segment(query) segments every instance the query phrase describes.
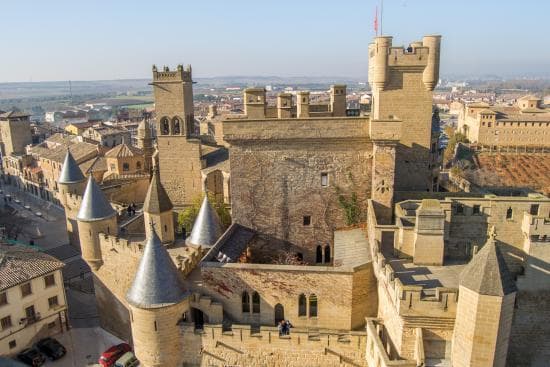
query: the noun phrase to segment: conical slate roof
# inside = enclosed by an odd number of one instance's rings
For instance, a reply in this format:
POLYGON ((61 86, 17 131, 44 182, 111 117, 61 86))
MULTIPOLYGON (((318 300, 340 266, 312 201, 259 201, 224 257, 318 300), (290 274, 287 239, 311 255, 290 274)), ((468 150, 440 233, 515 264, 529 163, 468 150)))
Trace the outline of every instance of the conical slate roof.
POLYGON ((169 306, 179 302, 186 296, 179 272, 166 249, 162 244, 153 227, 151 235, 147 240, 143 254, 138 267, 132 284, 127 293, 126 298, 130 305, 140 308, 156 308, 169 306))
POLYGON ((192 229, 191 234, 187 240, 187 243, 207 247, 213 246, 222 234, 223 233, 220 220, 217 214, 208 201, 207 196, 205 196, 198 214, 196 218, 192 229))
POLYGON ((90 176, 85 190, 80 208, 77 215, 77 220, 86 221, 95 221, 105 219, 114 216, 116 213, 107 199, 93 178, 90 176))
POLYGON ((68 149, 67 151, 60 175, 58 179, 58 183, 65 184, 75 183, 84 181, 85 178, 82 172, 77 163, 72 155, 68 149))
POLYGON ((502 296, 518 291, 506 264, 502 254, 496 244, 494 231, 493 229, 487 242, 464 269, 461 274, 460 279, 460 285, 482 295, 498 296, 502 296))
POLYGON ((173 206, 168 196, 160 181, 159 170, 155 168, 144 203, 143 210, 148 213, 153 214, 159 214, 171 210, 173 206))

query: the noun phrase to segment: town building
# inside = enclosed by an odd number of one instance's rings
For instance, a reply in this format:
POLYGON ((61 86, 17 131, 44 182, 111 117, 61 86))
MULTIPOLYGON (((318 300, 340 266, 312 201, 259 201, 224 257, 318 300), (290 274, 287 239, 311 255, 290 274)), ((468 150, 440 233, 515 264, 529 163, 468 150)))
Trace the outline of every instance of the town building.
POLYGON ((495 150, 506 148, 524 147, 533 148, 549 147, 550 127, 550 109, 546 108, 539 97, 528 95, 518 99, 514 106, 491 105, 485 102, 465 104, 459 116, 458 125, 458 131, 462 132, 471 143, 489 147, 495 150))
POLYGON ((67 329, 68 324, 67 305, 62 274, 63 263, 52 257, 38 250, 22 245, 14 245, 4 243, 0 245, 0 355, 14 355, 42 338, 62 332, 67 329))

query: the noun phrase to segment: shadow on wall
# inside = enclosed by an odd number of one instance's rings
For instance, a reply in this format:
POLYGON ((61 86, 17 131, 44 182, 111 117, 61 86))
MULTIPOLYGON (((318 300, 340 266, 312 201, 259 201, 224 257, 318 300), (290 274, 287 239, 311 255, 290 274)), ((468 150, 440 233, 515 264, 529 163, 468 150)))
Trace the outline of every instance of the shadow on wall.
POLYGON ((102 328, 123 340, 128 341, 130 344, 132 341, 129 311, 95 274, 93 276, 97 307, 99 313, 100 325, 102 328))

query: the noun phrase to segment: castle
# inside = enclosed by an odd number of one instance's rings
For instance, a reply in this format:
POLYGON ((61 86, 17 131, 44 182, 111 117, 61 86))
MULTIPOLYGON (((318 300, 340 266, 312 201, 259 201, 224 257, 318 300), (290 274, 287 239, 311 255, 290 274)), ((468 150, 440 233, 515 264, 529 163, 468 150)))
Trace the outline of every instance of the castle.
POLYGON ((191 68, 178 67, 176 71, 153 69, 157 136, 155 166, 144 204, 143 219, 119 228, 116 213, 92 176, 87 181, 68 151, 59 182, 61 202, 67 207, 68 229, 78 233, 83 258, 92 268, 102 327, 132 342, 137 356, 144 367, 209 366, 471 366, 544 365, 548 357, 549 330, 543 326, 550 318, 546 305, 550 298, 549 279, 550 199, 538 194, 516 197, 437 192, 438 130, 432 123, 432 92, 439 78, 440 36, 427 36, 405 48, 392 46, 392 37, 382 36, 369 45, 369 79, 373 92, 372 113, 364 116, 347 116, 345 85, 332 85, 329 105, 310 104, 308 92, 278 95, 276 107, 267 105, 264 88, 249 88, 244 91, 244 114, 223 117, 223 140, 228 145, 230 172, 219 167, 225 160, 211 158, 224 150, 203 143, 194 122, 191 68), (185 240, 175 235, 174 213, 212 186, 230 200, 232 223, 225 231, 207 199, 203 200, 190 236, 185 240), (290 335, 279 335, 276 325, 287 318, 293 325, 290 335), (208 176, 214 172, 222 177, 223 185, 208 184, 208 176))

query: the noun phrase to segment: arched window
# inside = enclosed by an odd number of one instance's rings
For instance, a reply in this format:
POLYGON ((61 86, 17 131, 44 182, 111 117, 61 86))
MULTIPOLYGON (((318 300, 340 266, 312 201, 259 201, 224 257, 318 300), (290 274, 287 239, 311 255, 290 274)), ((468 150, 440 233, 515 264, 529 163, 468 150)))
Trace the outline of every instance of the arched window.
POLYGON ((330 263, 331 261, 331 250, 330 245, 326 245, 325 248, 324 264, 325 263, 330 263))
POLYGON ((248 293, 249 292, 244 291, 242 294, 242 312, 245 313, 249 313, 250 311, 250 297, 248 293))
POLYGON ((305 294, 301 294, 299 295, 298 310, 298 316, 307 316, 307 303, 305 294))
POLYGON ((137 161, 136 164, 136 168, 137 170, 141 170, 142 166, 140 161, 137 161))
POLYGON ((322 257, 322 248, 319 244, 316 249, 316 263, 321 263, 323 262, 322 257))
POLYGON ((256 292, 255 291, 252 295, 252 312, 255 313, 260 313, 260 297, 258 293, 256 292))
POLYGON ((175 135, 179 135, 181 132, 181 124, 179 118, 175 117, 173 120, 173 134, 175 135))
POLYGON ((161 119, 161 134, 163 135, 167 135, 170 133, 169 124, 168 118, 165 117, 161 119))
POLYGON ((318 313, 318 300, 316 295, 315 294, 311 294, 309 298, 309 317, 317 317, 318 313))
POLYGON ((512 219, 513 215, 513 210, 510 206, 507 210, 506 215, 506 219, 512 219))

